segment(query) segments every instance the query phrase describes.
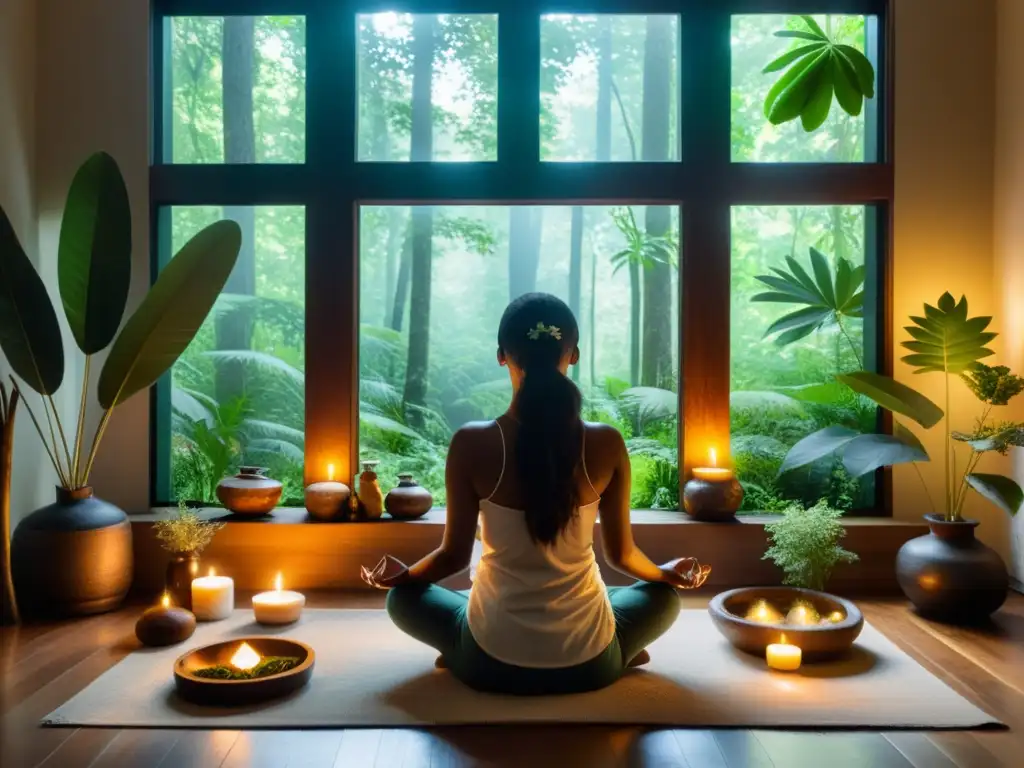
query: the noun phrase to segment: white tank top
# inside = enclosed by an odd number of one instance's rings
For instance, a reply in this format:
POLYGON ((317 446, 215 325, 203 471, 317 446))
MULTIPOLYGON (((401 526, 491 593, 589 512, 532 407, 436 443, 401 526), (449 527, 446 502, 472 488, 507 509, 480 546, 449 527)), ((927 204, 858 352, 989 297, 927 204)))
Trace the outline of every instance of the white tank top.
MULTIPOLYGON (((598 511, 598 501, 581 507, 567 528, 550 547, 531 541, 523 511, 496 504, 487 498, 480 505, 483 552, 473 580, 467 615, 470 632, 481 649, 499 661, 525 668, 557 668, 573 666, 590 660, 602 653, 613 640, 615 629, 614 616, 593 550, 593 533, 598 511)), ((503 469, 494 491, 501 485, 506 455, 503 431, 503 469)))

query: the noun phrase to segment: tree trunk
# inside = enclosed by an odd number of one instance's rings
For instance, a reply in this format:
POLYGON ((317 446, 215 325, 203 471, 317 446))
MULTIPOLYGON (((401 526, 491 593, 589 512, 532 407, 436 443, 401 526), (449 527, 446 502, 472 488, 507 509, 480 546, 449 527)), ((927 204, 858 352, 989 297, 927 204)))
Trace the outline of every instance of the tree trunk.
MULTIPOLYGON (((642 161, 665 161, 669 159, 670 79, 673 65, 672 46, 672 27, 655 16, 648 16, 647 23, 643 76, 642 129, 642 161)), ((673 381, 672 350, 672 265, 656 259, 643 270, 643 326, 641 383, 646 386, 669 388, 673 381)), ((665 237, 671 228, 671 208, 664 206, 647 206, 644 226, 649 237, 665 237)))
POLYGON ((407 231, 407 227, 403 226, 402 208, 396 206, 388 210, 387 219, 388 233, 386 242, 384 287, 383 298, 384 309, 382 325, 391 326, 391 321, 393 317, 400 257, 404 244, 403 232, 407 231))
MULTIPOLYGON (((570 249, 569 284, 568 303, 571 311, 576 318, 580 317, 582 269, 582 246, 584 226, 584 211, 582 206, 573 206, 571 214, 570 249)), ((571 370, 572 381, 578 382, 580 378, 579 365, 574 365, 571 370)))
POLYGON ((536 290, 536 280, 539 263, 542 220, 542 214, 539 208, 519 205, 509 207, 509 297, 510 301, 522 295, 536 290))
MULTIPOLYGON (((411 270, 409 342, 405 385, 403 399, 409 424, 415 429, 423 425, 423 414, 412 406, 425 406, 428 382, 433 218, 431 206, 417 206, 412 208, 411 223, 411 270)), ((432 159, 432 62, 434 54, 434 15, 416 14, 413 19, 411 50, 413 55, 410 161, 428 161, 432 159)))
POLYGON ((640 382, 641 352, 641 313, 642 301, 640 276, 641 266, 632 260, 629 264, 630 289, 630 386, 637 386, 640 382))
MULTIPOLYGON (((226 164, 251 164, 256 162, 254 127, 253 86, 255 63, 254 17, 229 16, 224 19, 223 46, 223 101, 224 159, 226 164)), ((242 232, 242 244, 237 262, 222 293, 249 296, 255 295, 255 211, 253 207, 225 206, 223 216, 238 222, 242 232)), ((252 315, 246 312, 230 312, 217 318, 215 325, 215 345, 218 350, 247 350, 251 348, 253 328, 252 315)), ((224 404, 245 394, 245 364, 235 361, 219 362, 215 370, 215 389, 217 402, 224 404)))
MULTIPOLYGON (((598 19, 598 50, 596 118, 596 161, 607 162, 611 160, 612 74, 612 37, 611 16, 602 14, 598 19)), ((597 386, 596 365, 596 323, 597 251, 592 249, 589 329, 590 341, 589 355, 591 386, 597 386)))
MULTIPOLYGON (((405 228, 405 236, 403 237, 394 292, 394 296, 391 307, 391 320, 388 327, 396 331, 402 331, 406 302, 408 297, 412 264, 412 225, 411 220, 405 228)), ((415 212, 415 208, 410 208, 411 212, 415 212)))

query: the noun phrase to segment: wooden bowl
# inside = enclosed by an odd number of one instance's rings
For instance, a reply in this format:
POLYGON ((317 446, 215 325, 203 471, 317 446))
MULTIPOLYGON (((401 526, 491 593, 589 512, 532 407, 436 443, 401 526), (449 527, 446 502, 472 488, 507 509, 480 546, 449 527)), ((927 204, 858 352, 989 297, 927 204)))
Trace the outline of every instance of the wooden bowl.
POLYGON ((193 649, 179 657, 174 664, 174 678, 177 691, 181 697, 196 704, 226 706, 249 705, 286 695, 303 687, 311 679, 315 658, 314 650, 304 643, 277 637, 257 636, 238 638, 193 649), (196 670, 227 663, 244 641, 263 657, 271 656, 294 657, 300 660, 298 665, 283 673, 247 680, 226 680, 198 677, 192 673, 196 670))
POLYGON ((767 645, 780 642, 783 633, 786 642, 800 647, 805 661, 824 660, 840 656, 849 651, 862 629, 864 621, 861 611, 850 601, 823 592, 791 587, 751 587, 731 590, 715 596, 711 601, 708 609, 717 629, 738 649, 763 657, 767 645), (796 600, 803 600, 813 605, 820 615, 826 616, 835 611, 842 611, 846 618, 836 623, 805 626, 760 623, 743 618, 751 606, 762 598, 785 612, 796 600))

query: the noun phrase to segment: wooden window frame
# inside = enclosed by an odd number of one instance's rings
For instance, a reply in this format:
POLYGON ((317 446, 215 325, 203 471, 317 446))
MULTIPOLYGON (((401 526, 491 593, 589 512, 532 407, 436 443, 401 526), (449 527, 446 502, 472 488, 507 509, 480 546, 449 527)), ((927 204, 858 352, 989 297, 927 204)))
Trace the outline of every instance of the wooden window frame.
MULTIPOLYGON (((869 270, 865 338, 868 358, 880 372, 891 373, 892 149, 892 16, 889 0, 235 0, 152 0, 151 69, 152 114, 150 186, 151 266, 154 276, 169 250, 171 205, 297 205, 306 210, 306 333, 305 478, 318 480, 328 462, 337 465, 340 477, 351 479, 358 464, 358 209, 366 204, 653 204, 679 206, 681 218, 679 446, 681 478, 706 455, 707 444, 729 445, 731 208, 738 205, 867 205, 869 270), (731 16, 738 14, 825 13, 863 14, 877 18, 879 94, 868 117, 868 142, 876 163, 745 163, 731 160, 731 16), (358 162, 357 157, 357 14, 383 11, 498 14, 498 153, 494 162, 358 162), (544 162, 540 161, 540 15, 552 13, 680 14, 680 162, 544 162), (307 17, 306 159, 302 165, 176 165, 165 162, 170 150, 169 16, 298 15, 307 17)), ((167 503, 170 457, 155 425, 170 423, 169 375, 152 390, 151 493, 153 504, 167 503)), ((880 471, 875 508, 857 514, 891 515, 891 482, 888 471, 880 471)), ((887 431, 892 425, 881 415, 880 426, 887 431)))

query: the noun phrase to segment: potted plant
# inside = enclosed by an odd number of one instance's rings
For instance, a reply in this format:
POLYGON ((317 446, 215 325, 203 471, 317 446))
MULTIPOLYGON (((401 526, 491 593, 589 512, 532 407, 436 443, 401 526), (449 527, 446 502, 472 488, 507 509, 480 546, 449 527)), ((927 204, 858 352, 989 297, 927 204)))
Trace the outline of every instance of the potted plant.
POLYGON ((979 361, 994 354, 987 346, 998 334, 987 330, 991 317, 969 317, 966 297, 956 300, 947 291, 934 306, 924 304, 924 316, 912 316, 907 331, 912 339, 901 344, 911 352, 901 359, 918 374, 939 373, 944 375, 945 409, 912 388, 883 375, 865 371, 837 375, 837 379, 894 415, 893 435, 864 434, 842 427, 828 427, 805 438, 792 447, 779 472, 785 472, 836 453, 851 476, 860 476, 883 466, 930 460, 917 436, 896 417, 906 417, 927 430, 943 423, 943 494, 938 504, 924 485, 935 512, 926 515, 931 534, 906 542, 897 559, 897 574, 901 587, 920 612, 949 620, 971 620, 988 616, 1004 602, 1008 588, 1008 573, 998 554, 975 539, 974 530, 979 522, 963 518, 964 503, 972 490, 1013 516, 1024 504, 1024 493, 1014 480, 1000 475, 975 471, 985 456, 993 452, 1005 455, 1011 448, 1024 446, 1024 424, 993 419, 993 409, 1002 407, 1024 390, 1024 380, 1004 366, 989 366, 979 361), (970 433, 950 429, 951 384, 959 377, 983 406, 970 433))
POLYGON ((765 529, 770 537, 771 545, 761 559, 772 560, 784 573, 783 584, 823 592, 835 566, 841 563, 854 563, 859 559, 856 554, 845 549, 839 543, 846 533, 840 521, 843 514, 842 510, 832 508, 824 499, 806 509, 800 503, 789 506, 778 521, 766 524, 765 529))
POLYGON ((132 235, 128 193, 116 162, 104 152, 91 156, 76 173, 69 191, 62 220, 57 257, 58 288, 70 333, 84 356, 81 399, 76 428, 62 420, 53 397, 64 379, 64 352, 61 329, 47 290, 22 248, 5 213, 0 208, 0 345, 21 385, 12 376, 12 383, 43 442, 59 482, 55 503, 29 514, 17 525, 11 544, 13 581, 23 609, 71 615, 102 612, 119 606, 130 585, 132 574, 131 530, 124 511, 95 497, 88 481, 100 443, 115 407, 149 387, 166 372, 195 336, 234 267, 241 243, 241 232, 236 223, 222 220, 200 231, 169 262, 136 310, 121 327, 130 284, 132 235), (92 358, 109 347, 98 378, 97 397, 102 414, 90 440, 86 435, 86 410, 92 358), (36 391, 41 398, 33 408, 26 391, 36 391))
POLYGON ((172 554, 166 572, 165 587, 175 605, 191 610, 191 582, 198 574, 200 556, 217 532, 224 527, 224 523, 203 520, 193 511, 188 509, 183 502, 179 502, 178 512, 169 519, 157 521, 154 525, 156 538, 160 541, 163 548, 172 554))

